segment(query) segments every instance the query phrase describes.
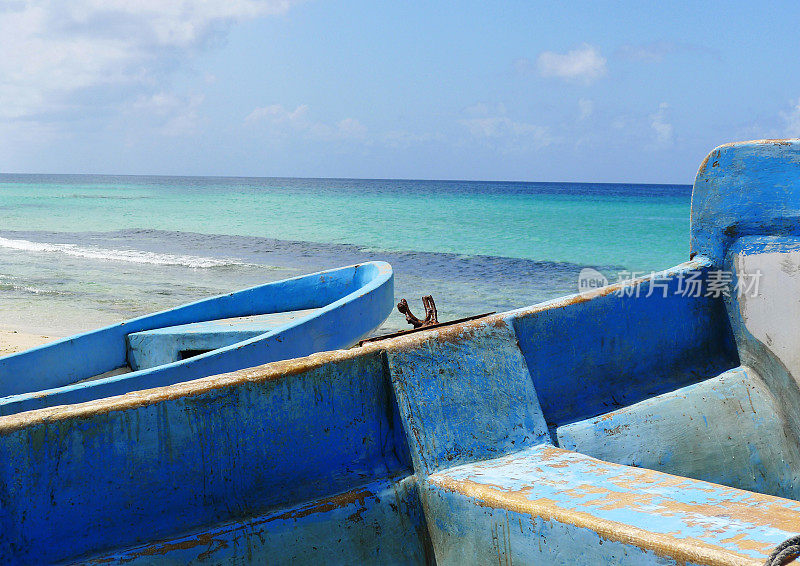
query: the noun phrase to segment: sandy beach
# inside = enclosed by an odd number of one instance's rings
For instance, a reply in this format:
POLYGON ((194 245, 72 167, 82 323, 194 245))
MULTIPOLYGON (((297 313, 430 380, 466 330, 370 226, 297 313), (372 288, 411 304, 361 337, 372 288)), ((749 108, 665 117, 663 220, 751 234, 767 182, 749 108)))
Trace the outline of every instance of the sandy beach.
POLYGON ((22 351, 57 339, 57 337, 26 333, 14 330, 0 330, 0 355, 8 354, 22 351))

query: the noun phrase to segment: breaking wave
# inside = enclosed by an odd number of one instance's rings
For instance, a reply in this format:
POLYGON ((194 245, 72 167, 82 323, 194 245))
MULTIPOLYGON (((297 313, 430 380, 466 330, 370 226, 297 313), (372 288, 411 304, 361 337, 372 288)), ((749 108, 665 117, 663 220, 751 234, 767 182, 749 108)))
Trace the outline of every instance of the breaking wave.
POLYGON ((193 268, 207 268, 250 265, 242 262, 228 259, 218 259, 206 257, 189 255, 177 255, 130 249, 111 249, 94 246, 82 246, 66 243, 46 243, 17 239, 11 239, 0 237, 0 247, 4 248, 36 253, 58 253, 70 256, 92 259, 133 263, 172 266, 181 266, 193 268))

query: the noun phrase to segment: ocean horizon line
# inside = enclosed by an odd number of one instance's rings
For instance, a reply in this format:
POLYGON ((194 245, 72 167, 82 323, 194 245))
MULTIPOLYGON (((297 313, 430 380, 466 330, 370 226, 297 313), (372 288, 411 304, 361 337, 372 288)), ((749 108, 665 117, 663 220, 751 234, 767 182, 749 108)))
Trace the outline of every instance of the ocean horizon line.
POLYGON ((543 181, 488 179, 449 179, 401 177, 352 177, 330 176, 317 177, 309 176, 288 176, 282 175, 270 176, 248 175, 208 175, 137 173, 42 173, 20 172, 0 172, 0 181, 5 177, 82 177, 105 178, 172 179, 191 179, 274 180, 337 181, 396 182, 474 183, 499 184, 552 185, 556 184, 573 185, 643 186, 666 187, 683 187, 691 189, 693 183, 661 183, 626 181, 569 181, 561 180, 543 181))

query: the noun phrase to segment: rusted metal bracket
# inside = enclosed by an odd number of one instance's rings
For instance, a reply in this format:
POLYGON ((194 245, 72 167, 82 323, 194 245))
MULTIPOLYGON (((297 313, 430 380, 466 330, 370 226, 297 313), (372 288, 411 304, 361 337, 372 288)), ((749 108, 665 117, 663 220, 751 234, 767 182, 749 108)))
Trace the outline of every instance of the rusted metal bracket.
POLYGON ((442 323, 438 322, 438 313, 432 296, 428 295, 421 298, 425 309, 425 318, 421 319, 417 317, 411 312, 406 299, 401 299, 397 306, 399 312, 405 315, 406 321, 414 327, 411 329, 385 335, 368 338, 360 341, 357 345, 361 346, 365 343, 383 340, 416 332, 460 323, 473 320, 493 314, 495 312, 491 312, 442 323))
POLYGON ((397 305, 398 311, 405 315, 406 321, 416 329, 418 328, 430 326, 435 324, 439 324, 436 307, 432 296, 428 295, 421 298, 425 309, 425 316, 424 320, 417 317, 411 312, 406 299, 402 299, 397 305))
POLYGON ((491 315, 495 314, 495 311, 485 313, 459 319, 417 328, 402 331, 373 337, 359 341, 358 346, 361 346, 366 343, 380 341, 400 336, 404 336, 410 334, 422 331, 448 326, 479 319, 491 315))

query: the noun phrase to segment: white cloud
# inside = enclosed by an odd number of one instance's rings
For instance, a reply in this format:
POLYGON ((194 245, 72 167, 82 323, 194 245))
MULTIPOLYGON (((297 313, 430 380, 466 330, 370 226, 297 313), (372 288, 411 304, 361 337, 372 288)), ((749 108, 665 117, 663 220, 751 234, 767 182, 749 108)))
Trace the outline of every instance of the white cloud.
POLYGON ((791 110, 787 113, 781 113, 785 123, 784 135, 793 138, 800 138, 800 98, 798 98, 796 102, 792 102, 791 110))
POLYGON ((309 117, 309 107, 305 104, 297 106, 294 110, 289 110, 279 103, 256 108, 245 117, 244 124, 255 127, 263 126, 267 128, 272 136, 279 137, 298 135, 308 139, 323 141, 331 141, 349 139, 366 139, 367 128, 355 118, 346 118, 333 124, 315 120, 309 117))
POLYGON ((97 0, 80 0, 71 2, 67 13, 75 23, 91 24, 109 18, 129 20, 124 26, 130 30, 132 22, 143 28, 138 35, 147 37, 147 42, 165 46, 189 47, 195 44, 209 31, 210 27, 220 23, 245 20, 267 15, 286 13, 292 3, 287 0, 97 0))
POLYGON ((474 138, 492 142, 500 148, 508 150, 539 149, 550 145, 553 141, 548 128, 539 125, 514 120, 508 117, 505 106, 501 104, 492 106, 482 103, 466 108, 465 113, 468 117, 460 120, 474 138))
POLYGON ((343 137, 352 138, 364 138, 367 132, 366 127, 357 120, 352 118, 345 118, 337 123, 336 129, 343 137))
POLYGON ((489 138, 500 138, 510 136, 525 136, 529 135, 534 139, 544 143, 542 145, 547 145, 546 128, 532 124, 512 120, 506 116, 489 116, 481 118, 473 118, 462 120, 462 123, 469 129, 473 136, 489 138))
POLYGON ((592 100, 583 98, 578 101, 579 111, 579 120, 583 120, 587 118, 593 114, 594 108, 594 103, 592 100))
POLYGON ((156 129, 160 133, 167 136, 179 136, 192 134, 198 131, 200 123, 199 109, 204 100, 204 96, 200 94, 181 96, 166 92, 160 92, 149 96, 141 95, 131 106, 131 110, 140 115, 143 120, 156 120, 158 124, 156 129))
POLYGON ((668 103, 662 102, 657 112, 649 116, 651 128, 655 134, 655 140, 658 145, 665 146, 673 145, 673 126, 666 121, 666 113, 669 107, 668 103))
POLYGON ((101 103, 115 103, 131 95, 152 90, 163 72, 204 44, 232 22, 286 12, 290 3, 286 0, 72 0, 65 2, 31 0, 27 2, 5 2, 0 10, 0 120, 28 119, 55 115, 98 104, 97 93, 105 89, 101 103), (80 102, 80 92, 93 89, 92 101, 80 102))
POLYGON ((589 84, 604 76, 607 72, 606 60, 595 47, 585 44, 580 47, 564 53, 558 53, 550 51, 541 52, 537 60, 537 66, 541 75, 545 77, 558 77, 566 80, 577 81, 589 84))
POLYGON ((489 104, 482 102, 470 106, 464 109, 464 114, 470 117, 480 117, 492 114, 499 114, 503 115, 507 114, 507 109, 503 103, 493 104, 489 104))

